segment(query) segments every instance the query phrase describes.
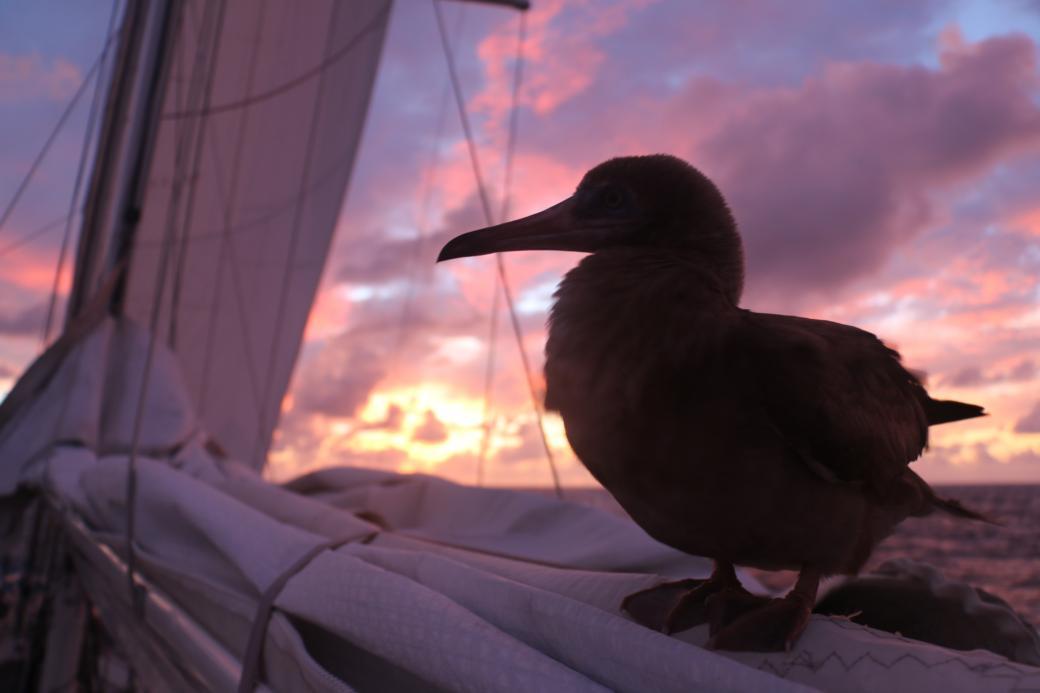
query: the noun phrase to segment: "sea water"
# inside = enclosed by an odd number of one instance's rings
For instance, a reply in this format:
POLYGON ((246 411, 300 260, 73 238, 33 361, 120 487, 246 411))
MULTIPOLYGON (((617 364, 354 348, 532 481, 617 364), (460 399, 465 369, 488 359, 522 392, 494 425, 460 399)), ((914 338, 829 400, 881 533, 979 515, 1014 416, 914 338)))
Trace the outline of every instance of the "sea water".
MULTIPOLYGON (((943 496, 956 499, 1000 523, 996 525, 956 518, 937 512, 928 517, 907 519, 875 551, 864 571, 868 572, 885 561, 894 558, 907 558, 934 566, 948 579, 973 585, 1004 599, 1024 618, 1035 625, 1040 624, 1040 485, 978 485, 974 486, 935 486, 936 492, 943 496)), ((565 489, 568 500, 619 513, 624 513, 606 492, 600 489, 565 489)), ((773 572, 753 571, 763 584, 777 591, 785 589, 794 582, 794 573, 787 571, 773 572)))

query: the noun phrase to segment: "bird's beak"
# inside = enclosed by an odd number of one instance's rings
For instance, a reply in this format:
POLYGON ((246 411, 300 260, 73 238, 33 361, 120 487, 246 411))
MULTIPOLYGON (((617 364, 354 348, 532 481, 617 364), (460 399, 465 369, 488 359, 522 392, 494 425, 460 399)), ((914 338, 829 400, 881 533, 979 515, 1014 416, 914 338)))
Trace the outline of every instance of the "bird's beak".
POLYGON ((463 234, 449 241, 443 248, 437 258, 438 262, 456 258, 476 256, 492 253, 522 250, 559 250, 592 252, 597 248, 603 236, 603 230, 594 226, 576 223, 572 214, 574 203, 573 198, 569 198, 551 207, 527 217, 463 234))

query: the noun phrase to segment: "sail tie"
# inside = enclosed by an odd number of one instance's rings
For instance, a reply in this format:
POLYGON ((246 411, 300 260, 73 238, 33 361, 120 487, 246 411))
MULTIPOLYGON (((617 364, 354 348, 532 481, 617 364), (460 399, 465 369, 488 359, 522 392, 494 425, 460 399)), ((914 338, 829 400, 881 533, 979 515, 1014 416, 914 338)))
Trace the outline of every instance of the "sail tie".
POLYGON ((259 681, 262 652, 275 601, 290 579, 307 567, 316 557, 327 550, 334 550, 346 544, 358 541, 363 544, 367 544, 376 538, 378 531, 367 531, 361 534, 355 533, 348 536, 333 539, 317 544, 305 553, 277 577, 271 583, 261 596, 255 614, 243 659, 241 675, 237 689, 238 693, 249 693, 255 689, 259 681))

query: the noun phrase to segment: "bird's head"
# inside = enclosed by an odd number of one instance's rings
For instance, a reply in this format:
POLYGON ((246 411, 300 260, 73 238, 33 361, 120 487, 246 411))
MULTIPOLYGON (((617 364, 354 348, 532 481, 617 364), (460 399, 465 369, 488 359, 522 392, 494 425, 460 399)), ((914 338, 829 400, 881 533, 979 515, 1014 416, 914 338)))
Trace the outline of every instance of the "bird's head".
POLYGON ((572 196, 545 210, 524 218, 459 235, 445 245, 437 261, 515 250, 564 250, 593 253, 616 248, 641 248, 671 251, 694 260, 713 271, 735 303, 739 297, 743 281, 743 258, 740 239, 733 217, 723 197, 711 180, 684 161, 673 156, 657 155, 609 159, 586 173, 572 196))

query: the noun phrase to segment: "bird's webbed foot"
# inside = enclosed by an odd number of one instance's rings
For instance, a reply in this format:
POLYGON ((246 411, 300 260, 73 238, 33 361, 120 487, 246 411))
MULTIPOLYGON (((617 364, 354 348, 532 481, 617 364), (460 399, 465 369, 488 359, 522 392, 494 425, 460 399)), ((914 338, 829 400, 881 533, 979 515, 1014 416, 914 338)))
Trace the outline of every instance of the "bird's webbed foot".
POLYGON ((743 588, 736 576, 732 565, 717 563, 712 575, 706 580, 689 579, 664 583, 629 595, 622 601, 621 609, 626 612, 637 622, 649 628, 666 633, 679 632, 710 621, 712 625, 712 633, 723 624, 719 619, 732 618, 749 610, 760 606, 770 600, 753 595, 743 588))
POLYGON ((768 600, 766 604, 740 616, 716 632, 713 628, 712 636, 708 643, 710 649, 734 651, 789 651, 807 626, 815 599, 819 578, 819 572, 803 570, 794 589, 785 598, 768 600))

